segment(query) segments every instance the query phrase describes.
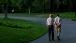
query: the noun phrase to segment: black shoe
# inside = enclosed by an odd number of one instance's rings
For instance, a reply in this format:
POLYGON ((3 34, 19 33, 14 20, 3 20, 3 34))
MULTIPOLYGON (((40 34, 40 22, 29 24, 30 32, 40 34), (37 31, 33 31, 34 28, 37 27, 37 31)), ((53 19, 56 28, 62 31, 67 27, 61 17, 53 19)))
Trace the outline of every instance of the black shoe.
POLYGON ((58 40, 60 40, 59 36, 57 36, 58 40))
POLYGON ((53 39, 52 39, 53 41, 55 40, 53 39))
POLYGON ((59 36, 56 37, 59 38, 59 36))
POLYGON ((51 41, 51 39, 48 40, 51 41))
POLYGON ((58 40, 60 41, 59 37, 58 40))

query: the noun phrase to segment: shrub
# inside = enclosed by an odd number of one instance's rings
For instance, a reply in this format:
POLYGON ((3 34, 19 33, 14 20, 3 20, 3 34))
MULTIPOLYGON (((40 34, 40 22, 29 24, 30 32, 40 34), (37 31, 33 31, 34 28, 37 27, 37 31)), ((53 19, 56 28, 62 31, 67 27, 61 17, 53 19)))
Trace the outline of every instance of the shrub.
POLYGON ((2 19, 1 21, 0 19, 0 25, 3 26, 11 27, 16 28, 23 28, 27 29, 32 28, 32 24, 25 23, 17 22, 13 22, 8 20, 8 21, 2 19))
POLYGON ((73 21, 76 21, 76 18, 72 18, 73 21))

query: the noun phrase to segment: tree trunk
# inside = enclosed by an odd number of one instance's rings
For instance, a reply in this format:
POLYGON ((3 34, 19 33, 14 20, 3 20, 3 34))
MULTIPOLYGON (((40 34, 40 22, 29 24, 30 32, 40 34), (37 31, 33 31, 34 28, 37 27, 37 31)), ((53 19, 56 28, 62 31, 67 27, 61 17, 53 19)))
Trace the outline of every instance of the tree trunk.
POLYGON ((29 16, 31 14, 30 7, 29 8, 29 16))
POLYGON ((75 14, 75 19, 76 17, 76 3, 74 3, 74 6, 73 6, 75 14))
POLYGON ((43 13, 45 13, 45 2, 43 2, 43 13))
POLYGON ((2 6, 3 13, 5 14, 4 18, 8 18, 7 11, 8 11, 8 7, 6 3, 4 6, 2 6))
POLYGON ((50 0, 50 12, 53 12, 53 0, 50 0))
POLYGON ((63 12, 64 11, 63 4, 63 0, 60 0, 61 3, 60 4, 59 9, 60 7, 60 12, 63 12))
POLYGON ((2 6, 3 13, 5 14, 4 18, 8 18, 7 14, 8 8, 8 7, 9 6, 6 5, 2 6))
POLYGON ((73 9, 75 13, 75 19, 76 17, 76 0, 73 0, 73 9))

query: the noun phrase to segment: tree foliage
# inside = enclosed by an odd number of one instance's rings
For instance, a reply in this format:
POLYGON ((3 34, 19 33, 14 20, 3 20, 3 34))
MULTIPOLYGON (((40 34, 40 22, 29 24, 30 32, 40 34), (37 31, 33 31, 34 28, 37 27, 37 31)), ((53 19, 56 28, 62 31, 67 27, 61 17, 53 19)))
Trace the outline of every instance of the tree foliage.
POLYGON ((4 8, 4 6, 7 2, 8 8, 9 6, 8 10, 10 13, 13 8, 15 11, 16 12, 23 12, 21 13, 25 12, 28 12, 29 7, 32 13, 33 11, 34 13, 37 12, 60 12, 71 11, 75 11, 73 10, 74 6, 73 6, 75 2, 74 0, 0 0, 0 8, 4 8))
POLYGON ((20 1, 18 0, 0 0, 0 8, 5 9, 5 7, 6 3, 8 7, 11 7, 8 9, 13 8, 21 9, 20 1))

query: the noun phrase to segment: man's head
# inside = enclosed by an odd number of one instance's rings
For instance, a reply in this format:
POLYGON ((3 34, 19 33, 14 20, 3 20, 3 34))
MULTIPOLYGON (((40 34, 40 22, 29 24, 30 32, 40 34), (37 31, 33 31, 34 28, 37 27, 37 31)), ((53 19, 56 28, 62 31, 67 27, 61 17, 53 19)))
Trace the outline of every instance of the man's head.
POLYGON ((52 14, 50 14, 49 17, 52 17, 52 14))
POLYGON ((59 14, 56 15, 59 17, 59 14))

